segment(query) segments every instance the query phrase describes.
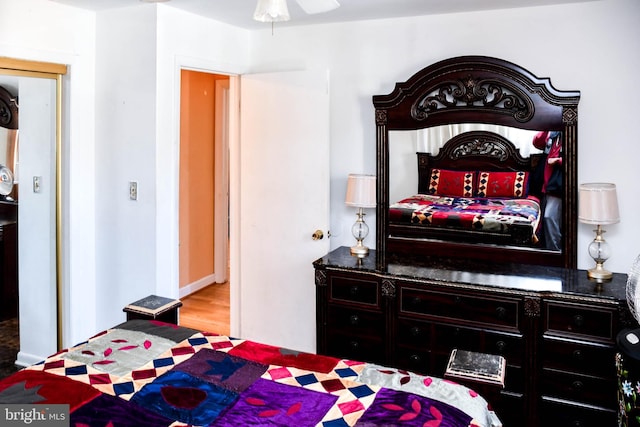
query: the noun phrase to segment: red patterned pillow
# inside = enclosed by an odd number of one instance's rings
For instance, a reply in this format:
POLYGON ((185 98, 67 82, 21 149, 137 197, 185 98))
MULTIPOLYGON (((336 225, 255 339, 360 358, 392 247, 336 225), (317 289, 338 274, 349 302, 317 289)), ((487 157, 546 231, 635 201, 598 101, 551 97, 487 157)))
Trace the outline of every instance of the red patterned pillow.
POLYGON ((432 169, 431 171, 429 189, 429 193, 435 195, 458 197, 473 197, 475 174, 471 171, 459 171, 440 169, 432 169))
POLYGON ((478 185, 477 196, 490 198, 495 197, 522 198, 527 196, 528 188, 528 183, 529 173, 524 171, 504 172, 494 172, 480 171, 478 174, 478 185))

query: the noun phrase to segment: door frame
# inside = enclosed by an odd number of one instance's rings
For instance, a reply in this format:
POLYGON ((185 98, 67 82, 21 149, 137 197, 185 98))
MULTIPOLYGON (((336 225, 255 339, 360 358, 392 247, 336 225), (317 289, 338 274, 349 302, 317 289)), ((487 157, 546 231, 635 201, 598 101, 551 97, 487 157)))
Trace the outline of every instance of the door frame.
POLYGON ((63 293, 62 288, 63 284, 62 275, 62 95, 63 91, 62 82, 63 77, 67 72, 67 65, 47 62, 26 60, 6 57, 0 57, 0 74, 13 76, 51 79, 56 81, 56 103, 55 108, 56 112, 55 125, 55 174, 56 180, 55 187, 55 220, 56 232, 55 255, 56 277, 55 281, 56 293, 56 318, 57 346, 59 351, 63 345, 63 293))
POLYGON ((231 107, 229 103, 230 93, 230 76, 228 80, 215 80, 215 134, 214 138, 215 142, 214 184, 215 188, 214 225, 214 271, 216 283, 225 283, 228 279, 227 269, 229 255, 228 251, 229 233, 229 162, 228 156, 230 143, 229 138, 229 112, 231 107))
MULTIPOLYGON (((174 99, 175 104, 175 137, 177 141, 173 163, 175 177, 179 177, 180 105, 180 78, 182 69, 192 71, 229 76, 229 91, 228 102, 229 106, 228 129, 228 215, 229 219, 228 230, 228 263, 230 303, 230 336, 238 336, 240 329, 240 289, 239 224, 235 218, 239 218, 240 208, 240 164, 239 105, 239 87, 240 75, 246 71, 242 66, 229 66, 202 61, 191 58, 176 57, 175 86, 176 95, 174 99)), ((174 272, 176 295, 179 295, 179 237, 178 233, 179 209, 179 194, 177 185, 173 195, 175 232, 174 237, 175 246, 174 256, 175 268, 174 272)))

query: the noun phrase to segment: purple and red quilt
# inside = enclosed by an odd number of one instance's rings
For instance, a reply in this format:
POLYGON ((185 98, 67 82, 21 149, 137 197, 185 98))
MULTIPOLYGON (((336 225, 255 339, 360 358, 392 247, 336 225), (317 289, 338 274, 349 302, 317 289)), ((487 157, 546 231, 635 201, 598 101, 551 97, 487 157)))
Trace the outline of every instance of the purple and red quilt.
POLYGON ((418 194, 404 199, 392 204, 389 209, 389 221, 399 224, 418 225, 427 227, 450 228, 472 231, 481 231, 502 234, 511 234, 514 227, 527 227, 530 231, 530 236, 533 243, 537 242, 536 234, 538 230, 541 217, 541 212, 539 202, 531 198, 494 198, 472 197, 456 197, 418 194))
POLYGON ((70 408, 70 425, 74 427, 97 426, 103 427, 140 426, 296 426, 344 427, 353 426, 489 427, 501 425, 483 398, 467 388, 449 381, 366 363, 304 353, 154 321, 133 320, 108 330, 72 348, 67 349, 0 381, 0 403, 49 404, 68 404, 70 408))

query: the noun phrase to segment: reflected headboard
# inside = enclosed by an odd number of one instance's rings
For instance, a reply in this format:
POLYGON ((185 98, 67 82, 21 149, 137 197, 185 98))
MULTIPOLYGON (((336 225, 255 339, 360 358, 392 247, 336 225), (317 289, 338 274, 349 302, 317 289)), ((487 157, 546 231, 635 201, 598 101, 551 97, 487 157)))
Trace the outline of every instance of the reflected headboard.
POLYGON ((0 85, 0 127, 11 129, 18 129, 18 107, 17 100, 4 88, 0 85))
MULTIPOLYGON (((397 83, 390 94, 373 96, 377 134, 377 237, 376 245, 377 267, 385 271, 389 262, 409 260, 418 262, 435 257, 441 257, 495 263, 521 263, 575 268, 577 263, 576 247, 577 235, 577 131, 579 91, 559 91, 553 87, 549 78, 539 78, 523 68, 505 60, 481 56, 464 56, 448 59, 431 65, 419 71, 404 82, 397 83), (472 240, 422 237, 410 232, 403 234, 402 229, 391 229, 389 218, 389 207, 395 200, 389 200, 389 181, 395 170, 389 170, 390 144, 394 144, 389 131, 408 131, 461 123, 498 125, 534 131, 559 131, 562 139, 562 169, 564 184, 561 196, 562 204, 562 244, 560 250, 479 242, 472 240)), ((464 159, 465 166, 474 169, 473 159, 464 159)), ((510 159, 520 159, 519 153, 511 153, 510 159)), ((430 155, 442 159, 445 153, 430 155)), ((498 161, 497 168, 505 167, 498 161)), ((416 167, 414 163, 403 167, 416 167)), ((529 159, 524 159, 525 164, 530 164, 529 159)), ((512 146, 507 139, 505 146, 512 146)))

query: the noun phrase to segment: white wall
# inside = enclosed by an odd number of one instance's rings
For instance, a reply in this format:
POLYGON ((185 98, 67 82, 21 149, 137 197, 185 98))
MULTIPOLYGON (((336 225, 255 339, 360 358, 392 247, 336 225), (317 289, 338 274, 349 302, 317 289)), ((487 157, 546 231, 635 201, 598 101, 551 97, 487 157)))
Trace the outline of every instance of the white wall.
POLYGON ((96 259, 97 267, 96 292, 98 300, 97 319, 98 329, 103 329, 125 320, 121 308, 130 302, 150 294, 178 297, 178 226, 179 83, 180 67, 226 73, 242 73, 247 70, 248 52, 248 32, 163 5, 156 7, 143 4, 136 6, 97 13, 96 144, 97 220, 96 259), (138 201, 129 200, 128 185, 130 181, 138 182, 138 201))
MULTIPOLYGON (((65 305, 82 308, 65 313, 64 327, 68 344, 85 338, 96 330, 94 317, 95 299, 95 255, 94 154, 94 84, 95 14, 61 5, 45 0, 0 0, 0 56, 65 64, 69 64, 69 71, 63 80, 64 99, 63 154, 64 199, 63 204, 63 274, 65 305)), ((38 358, 52 352, 50 348, 45 349, 30 339, 20 351, 38 358)), ((34 292, 50 293, 52 284, 41 283, 42 289, 33 289, 34 292)), ((37 329, 45 338, 50 334, 47 328, 37 329)))
MULTIPOLYGON (((331 214, 332 247, 353 244, 349 229, 355 218, 354 213, 344 205, 347 175, 351 172, 375 173, 375 125, 371 95, 391 93, 395 82, 403 81, 422 68, 440 60, 461 55, 488 55, 515 62, 541 77, 551 77, 555 87, 564 90, 580 90, 582 95, 579 107, 579 182, 606 181, 617 183, 622 222, 608 227, 606 237, 613 247, 613 256, 606 264, 610 270, 626 273, 640 249, 640 228, 636 226, 634 213, 640 208, 633 172, 640 154, 640 131, 637 127, 635 97, 627 95, 635 88, 635 75, 640 65, 640 2, 633 0, 604 0, 579 4, 358 22, 299 28, 276 28, 273 37, 270 30, 253 32, 251 56, 256 69, 311 65, 329 67, 332 76, 331 99, 331 214)), ((593 236, 590 226, 579 224, 578 267, 589 268, 593 263, 585 249, 593 236)), ((370 246, 376 246, 373 231, 365 242, 370 246)), ((366 219, 372 225, 376 214, 372 209, 366 219)))
POLYGON ((156 8, 139 6, 105 11, 97 14, 96 61, 96 225, 96 297, 99 303, 96 308, 96 321, 99 329, 124 321, 123 306, 155 292, 155 207, 156 195, 155 176, 156 136, 155 132, 156 78, 156 8), (129 200, 129 181, 138 182, 138 200, 129 200))

